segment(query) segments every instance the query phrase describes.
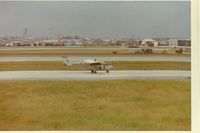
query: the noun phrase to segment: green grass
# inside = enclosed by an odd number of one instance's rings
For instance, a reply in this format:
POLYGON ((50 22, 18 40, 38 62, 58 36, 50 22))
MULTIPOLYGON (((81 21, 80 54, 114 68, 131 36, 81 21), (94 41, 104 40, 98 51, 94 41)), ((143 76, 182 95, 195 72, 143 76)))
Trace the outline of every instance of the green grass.
POLYGON ((113 80, 111 81, 0 81, 1 86, 0 89, 0 130, 140 130, 138 131, 147 130, 175 130, 182 131, 184 130, 191 131, 191 81, 189 80, 178 81, 162 80, 113 80))
MULTIPOLYGON (((112 62, 107 62, 113 64, 113 70, 190 70, 191 68, 191 63, 189 62, 174 62, 150 61, 137 61, 133 62, 127 61, 114 61, 112 62)), ((86 70, 84 66, 80 64, 75 64, 71 66, 65 67, 63 62, 55 61, 30 61, 26 62, 0 62, 0 71, 13 70, 86 70)))
POLYGON ((110 63, 114 64, 113 65, 113 69, 118 70, 191 70, 191 63, 189 62, 181 62, 165 61, 136 61, 132 62, 128 61, 115 61, 110 63))

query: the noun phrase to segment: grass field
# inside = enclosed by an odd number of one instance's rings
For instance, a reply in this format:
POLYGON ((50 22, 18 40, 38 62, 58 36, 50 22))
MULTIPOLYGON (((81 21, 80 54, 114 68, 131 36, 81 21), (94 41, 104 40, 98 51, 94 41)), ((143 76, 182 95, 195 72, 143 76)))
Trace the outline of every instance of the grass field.
POLYGON ((163 80, 113 80, 111 81, 0 81, 1 86, 0 89, 0 130, 177 130, 181 131, 186 130, 191 130, 191 84, 190 80, 177 81, 163 80))
MULTIPOLYGON (((135 50, 116 50, 117 54, 113 54, 113 50, 68 50, 62 49, 64 50, 1 50, 0 52, 0 56, 143 56, 146 54, 134 54, 133 51, 135 50)), ((189 54, 184 54, 166 53, 161 53, 161 51, 155 51, 155 53, 151 54, 147 54, 145 55, 152 56, 187 56, 192 56, 189 54)))
POLYGON ((189 62, 175 62, 165 61, 167 62, 163 61, 137 61, 133 62, 127 61, 115 61, 110 63, 114 64, 113 65, 113 69, 116 70, 191 70, 191 63, 189 62))
MULTIPOLYGON (((114 61, 112 62, 107 62, 113 64, 113 70, 190 70, 191 68, 191 63, 189 62, 173 62, 149 61, 137 61, 133 62, 127 61, 114 61)), ((63 62, 55 61, 31 61, 25 62, 0 62, 0 71, 15 70, 86 70, 84 66, 80 64, 75 64, 71 66, 65 67, 63 62)))

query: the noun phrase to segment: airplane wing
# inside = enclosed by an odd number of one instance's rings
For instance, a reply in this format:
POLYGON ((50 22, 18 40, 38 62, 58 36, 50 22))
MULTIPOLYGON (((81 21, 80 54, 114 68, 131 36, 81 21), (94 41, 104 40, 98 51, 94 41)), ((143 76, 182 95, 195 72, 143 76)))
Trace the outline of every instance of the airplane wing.
POLYGON ((86 65, 87 64, 94 65, 99 65, 103 64, 103 62, 94 60, 85 60, 86 65))
POLYGON ((102 65, 102 62, 96 62, 95 63, 91 63, 89 64, 93 66, 96 65, 102 65))

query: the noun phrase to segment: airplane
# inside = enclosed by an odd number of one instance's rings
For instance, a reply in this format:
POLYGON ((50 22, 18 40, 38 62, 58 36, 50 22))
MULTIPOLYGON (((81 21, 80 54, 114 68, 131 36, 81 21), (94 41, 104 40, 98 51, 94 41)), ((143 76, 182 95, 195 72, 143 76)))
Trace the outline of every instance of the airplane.
POLYGON ((72 64, 79 64, 79 63, 83 64, 86 68, 87 69, 91 71, 91 73, 97 73, 97 70, 106 70, 107 74, 108 73, 110 72, 108 71, 112 69, 112 64, 108 64, 102 61, 98 61, 95 59, 88 59, 81 63, 82 62, 74 61, 70 61, 67 57, 63 57, 63 60, 64 66, 72 66, 72 64))
POLYGON ((91 73, 97 73, 97 70, 106 70, 107 74, 108 73, 110 72, 108 71, 112 69, 112 64, 106 64, 105 62, 101 61, 97 61, 96 59, 92 60, 93 59, 87 59, 89 60, 85 60, 84 63, 84 64, 88 70, 91 70, 91 73))

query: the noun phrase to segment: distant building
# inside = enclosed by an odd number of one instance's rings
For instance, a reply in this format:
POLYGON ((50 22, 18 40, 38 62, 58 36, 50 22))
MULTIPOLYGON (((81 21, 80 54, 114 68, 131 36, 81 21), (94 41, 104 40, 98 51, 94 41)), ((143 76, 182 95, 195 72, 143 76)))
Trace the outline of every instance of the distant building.
POLYGON ((169 39, 168 42, 169 46, 174 47, 178 46, 178 41, 175 39, 169 39))
POLYGON ((158 41, 150 38, 146 39, 145 38, 142 42, 142 45, 148 47, 154 47, 158 46, 158 41))
POLYGON ((178 40, 178 46, 191 46, 191 40, 178 40))
POLYGON ((21 43, 18 41, 14 41, 12 42, 13 46, 20 46, 21 43))
POLYGON ((97 39, 93 39, 93 43, 96 44, 103 44, 104 43, 102 39, 98 38, 97 39))
POLYGON ((5 42, 6 44, 5 40, 1 39, 0 40, 0 46, 5 46, 5 42))
POLYGON ((113 40, 109 39, 103 39, 101 40, 105 43, 109 43, 113 40))
POLYGON ((62 43, 57 40, 44 40, 40 42, 42 45, 43 46, 59 46, 64 44, 62 43))
POLYGON ((13 43, 6 43, 5 45, 6 47, 13 46, 13 43))
POLYGON ((64 45, 67 46, 80 46, 82 44, 81 40, 77 39, 71 39, 67 40, 64 40, 64 45))
POLYGON ((91 39, 89 38, 84 38, 83 41, 84 44, 92 44, 93 43, 91 39))
POLYGON ((127 45, 127 42, 125 41, 119 40, 121 41, 116 41, 116 45, 119 46, 123 46, 127 45))
POLYGON ((157 45, 162 46, 169 46, 169 43, 166 41, 159 41, 159 44, 157 45))

